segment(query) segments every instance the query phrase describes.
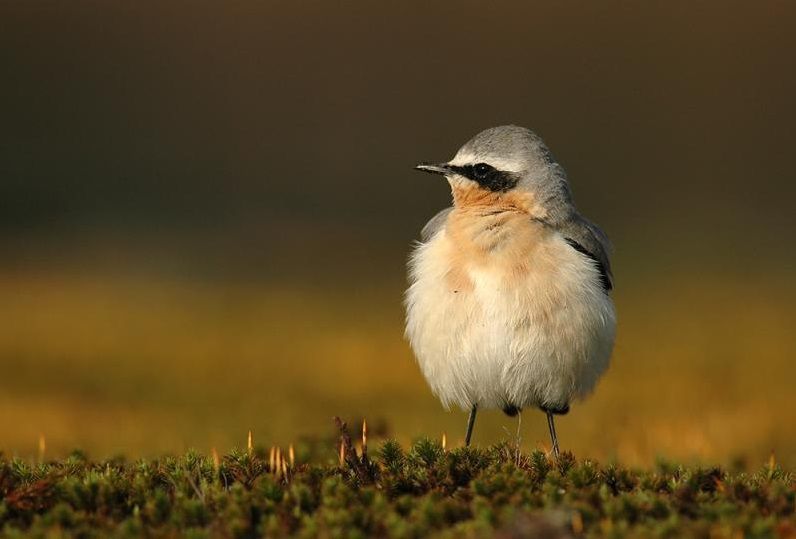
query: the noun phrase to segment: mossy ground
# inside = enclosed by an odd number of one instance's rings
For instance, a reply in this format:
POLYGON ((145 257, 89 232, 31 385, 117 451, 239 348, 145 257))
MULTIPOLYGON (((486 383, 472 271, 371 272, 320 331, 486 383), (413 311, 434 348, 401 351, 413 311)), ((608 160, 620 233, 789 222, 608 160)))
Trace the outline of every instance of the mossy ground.
POLYGON ((322 451, 307 444, 283 456, 256 448, 219 457, 189 452, 181 456, 135 461, 120 459, 92 462, 78 452, 62 460, 36 464, 0 456, 0 532, 3 536, 78 537, 258 537, 262 536, 335 537, 484 537, 796 537, 796 478, 771 461, 756 472, 730 472, 717 468, 690 468, 662 463, 650 470, 636 470, 579 459, 566 452, 557 460, 540 451, 519 454, 511 444, 445 450, 440 442, 423 439, 406 448, 390 440, 369 451, 355 450, 346 435, 338 461, 329 458, 330 443, 322 451))

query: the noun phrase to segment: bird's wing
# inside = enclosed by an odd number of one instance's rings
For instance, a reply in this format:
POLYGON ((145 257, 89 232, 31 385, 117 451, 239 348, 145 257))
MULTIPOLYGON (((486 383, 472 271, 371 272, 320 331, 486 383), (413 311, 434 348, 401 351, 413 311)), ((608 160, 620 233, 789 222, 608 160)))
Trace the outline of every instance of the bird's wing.
POLYGON ((611 248, 610 243, 606 235, 598 226, 579 215, 575 216, 558 226, 559 230, 569 244, 576 250, 592 259, 600 273, 601 281, 603 288, 606 292, 613 289, 613 278, 610 265, 609 254, 611 248))
POLYGON ((453 208, 449 207, 437 213, 434 217, 430 219, 422 229, 420 234, 422 242, 427 242, 443 228, 447 220, 447 218, 453 208))

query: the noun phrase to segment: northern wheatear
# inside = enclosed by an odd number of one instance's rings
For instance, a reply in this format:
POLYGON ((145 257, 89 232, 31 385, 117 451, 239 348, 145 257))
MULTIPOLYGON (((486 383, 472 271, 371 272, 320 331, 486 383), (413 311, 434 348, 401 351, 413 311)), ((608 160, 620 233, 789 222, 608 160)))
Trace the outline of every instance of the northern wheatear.
POLYGON ((463 146, 449 163, 418 165, 415 169, 444 176, 451 186, 454 204, 428 221, 409 262, 409 287, 406 294, 406 333, 428 384, 446 407, 455 404, 470 412, 464 443, 469 445, 478 408, 500 408, 509 416, 517 415, 524 407, 538 407, 546 413, 554 454, 559 454, 553 414, 566 414, 572 401, 589 393, 608 366, 615 335, 615 311, 610 295, 612 284, 607 237, 598 227, 580 215, 574 205, 565 173, 536 133, 518 126, 503 126, 482 131, 463 146))

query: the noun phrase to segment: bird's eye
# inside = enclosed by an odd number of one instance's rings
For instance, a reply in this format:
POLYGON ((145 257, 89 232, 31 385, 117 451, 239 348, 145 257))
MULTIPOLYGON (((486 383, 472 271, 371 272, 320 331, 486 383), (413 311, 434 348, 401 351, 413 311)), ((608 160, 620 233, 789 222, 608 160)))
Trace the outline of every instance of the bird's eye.
POLYGON ((492 170, 495 170, 491 166, 485 163, 478 163, 473 168, 474 172, 477 177, 482 178, 486 177, 492 170))

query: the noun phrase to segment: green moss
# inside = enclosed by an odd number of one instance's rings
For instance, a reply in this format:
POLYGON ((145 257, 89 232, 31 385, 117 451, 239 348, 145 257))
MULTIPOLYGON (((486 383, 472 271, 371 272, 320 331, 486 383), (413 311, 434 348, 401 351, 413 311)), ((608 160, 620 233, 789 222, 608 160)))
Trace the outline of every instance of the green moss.
MULTIPOLYGON (((94 463, 78 452, 60 461, 38 464, 0 457, 0 535, 11 537, 45 536, 118 537, 254 537, 258 536, 337 537, 481 537, 497 534, 507 536, 664 537, 782 537, 796 529, 796 482, 793 474, 772 463, 751 474, 711 468, 690 468, 662 462, 652 470, 636 470, 577 459, 567 452, 557 461, 539 451, 521 455, 507 442, 486 448, 457 448, 446 452, 438 442, 422 438, 406 450, 394 441, 384 442, 373 461, 362 455, 349 455, 344 465, 301 464, 288 470, 287 475, 271 473, 268 456, 261 452, 235 452, 220 459, 217 469, 209 457, 190 451, 183 456, 127 462, 120 458, 94 463)), ((304 455, 320 455, 324 452, 307 447, 304 455)))

